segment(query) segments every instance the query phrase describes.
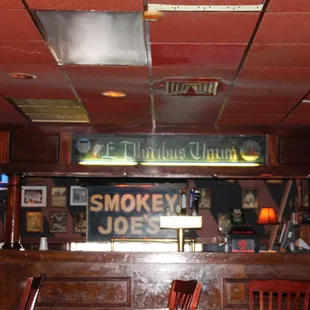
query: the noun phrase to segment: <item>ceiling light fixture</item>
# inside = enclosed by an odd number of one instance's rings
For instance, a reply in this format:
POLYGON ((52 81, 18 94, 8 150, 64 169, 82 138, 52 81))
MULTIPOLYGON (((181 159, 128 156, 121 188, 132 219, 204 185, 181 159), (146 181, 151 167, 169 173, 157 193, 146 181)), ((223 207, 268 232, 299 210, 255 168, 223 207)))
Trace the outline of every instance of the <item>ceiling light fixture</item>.
POLYGON ((104 91, 102 94, 105 96, 113 98, 121 98, 126 96, 127 94, 123 92, 119 91, 113 91, 109 90, 111 91, 104 91))
POLYGON ((163 17, 163 13, 160 11, 154 11, 148 10, 150 11, 145 11, 143 14, 144 21, 145 20, 152 22, 158 21, 162 19, 163 17))
POLYGON ((25 80, 34 79, 36 78, 36 76, 31 74, 25 73, 10 73, 10 76, 15 79, 21 79, 25 80))

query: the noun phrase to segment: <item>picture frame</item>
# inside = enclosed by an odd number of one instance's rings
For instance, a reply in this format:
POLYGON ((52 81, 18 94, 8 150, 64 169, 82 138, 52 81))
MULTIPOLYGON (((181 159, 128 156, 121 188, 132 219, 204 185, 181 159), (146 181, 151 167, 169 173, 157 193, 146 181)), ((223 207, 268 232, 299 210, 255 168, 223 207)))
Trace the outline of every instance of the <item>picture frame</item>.
POLYGON ((86 233, 87 228, 86 213, 87 212, 76 212, 75 214, 74 212, 73 227, 74 227, 73 232, 76 233, 86 233))
POLYGON ((199 209, 211 209, 211 188, 201 188, 197 190, 201 191, 200 192, 200 196, 199 209))
POLYGON ((88 189, 86 187, 76 186, 71 186, 70 189, 70 205, 75 206, 86 206, 87 204, 88 193, 88 189))
POLYGON ((54 211, 49 213, 49 231, 52 233, 66 233, 67 229, 67 223, 68 213, 65 211, 54 211))
POLYGON ((51 207, 64 208, 67 206, 67 188, 65 187, 52 187, 51 190, 51 207))
POLYGON ((24 207, 46 207, 47 199, 47 187, 45 186, 22 186, 21 199, 21 206, 24 207))
POLYGON ((26 212, 26 231, 29 232, 39 232, 37 233, 43 232, 43 212, 39 212, 35 211, 36 212, 26 212))
POLYGON ((259 203, 258 194, 259 193, 258 188, 243 188, 242 191, 242 209, 256 209, 259 207, 259 203))

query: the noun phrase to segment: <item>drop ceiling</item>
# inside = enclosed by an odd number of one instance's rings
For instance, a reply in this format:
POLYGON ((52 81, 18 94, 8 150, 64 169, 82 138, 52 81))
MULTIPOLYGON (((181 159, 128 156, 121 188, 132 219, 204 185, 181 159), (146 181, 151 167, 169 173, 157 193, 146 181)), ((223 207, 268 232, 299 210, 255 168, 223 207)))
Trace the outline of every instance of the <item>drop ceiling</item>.
POLYGON ((40 127, 47 131, 92 132, 161 132, 206 133, 210 132, 271 133, 298 128, 308 131, 310 127, 310 31, 310 2, 302 0, 266 0, 193 0, 189 1, 173 0, 116 0, 112 1, 92 0, 0 0, 0 130, 12 130, 29 127, 40 127), (166 81, 199 81, 208 79, 219 82, 215 96, 191 94, 177 95, 166 93, 166 81), (154 7, 172 8, 163 12, 163 18, 155 23, 143 20, 143 12, 154 7), (36 78, 27 80, 13 79, 9 74, 17 72, 33 74, 36 78), (125 92, 127 96, 119 98, 104 97, 102 93, 110 90, 125 92), (182 5, 186 3, 197 10, 187 11, 182 5), (25 102, 32 104, 25 107, 25 102))

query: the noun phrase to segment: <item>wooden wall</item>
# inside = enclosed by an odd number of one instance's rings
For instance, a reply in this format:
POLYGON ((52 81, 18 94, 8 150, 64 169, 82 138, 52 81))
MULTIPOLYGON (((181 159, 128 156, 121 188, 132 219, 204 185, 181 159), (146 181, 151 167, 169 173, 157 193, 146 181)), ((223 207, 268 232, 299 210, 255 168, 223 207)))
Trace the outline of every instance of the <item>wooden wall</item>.
POLYGON ((243 310, 248 309, 248 298, 247 283, 248 279, 275 279, 280 278, 310 281, 310 255, 298 254, 273 254, 187 253, 103 253, 55 252, 51 251, 45 252, 33 251, 19 252, 1 250, 0 255, 1 272, 0 277, 0 296, 1 310, 16 310, 27 278, 42 272, 47 272, 47 278, 38 300, 37 310, 68 310, 77 309, 81 310, 120 309, 165 309, 167 305, 169 289, 173 279, 197 279, 203 283, 203 290, 199 304, 199 309, 228 309, 243 310))

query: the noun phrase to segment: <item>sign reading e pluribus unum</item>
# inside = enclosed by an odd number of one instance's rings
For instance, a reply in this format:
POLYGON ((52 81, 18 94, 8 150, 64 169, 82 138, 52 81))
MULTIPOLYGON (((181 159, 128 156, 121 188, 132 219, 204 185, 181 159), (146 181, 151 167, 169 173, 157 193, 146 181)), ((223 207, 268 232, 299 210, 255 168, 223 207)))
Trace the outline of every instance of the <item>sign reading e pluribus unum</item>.
POLYGON ((265 161, 265 136, 243 136, 213 135, 208 136, 196 135, 103 135, 99 134, 93 135, 82 135, 74 134, 72 137, 72 162, 83 164, 114 165, 134 165, 138 164, 145 165, 180 165, 184 166, 205 165, 254 165, 262 165, 265 161))

